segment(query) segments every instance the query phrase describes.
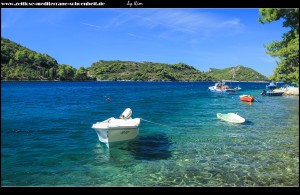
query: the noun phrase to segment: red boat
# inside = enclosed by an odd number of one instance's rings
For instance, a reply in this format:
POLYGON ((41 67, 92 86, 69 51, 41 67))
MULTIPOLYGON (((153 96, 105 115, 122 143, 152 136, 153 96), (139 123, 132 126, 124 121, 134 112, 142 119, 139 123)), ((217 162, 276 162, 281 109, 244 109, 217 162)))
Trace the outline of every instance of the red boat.
POLYGON ((254 97, 250 95, 241 95, 240 98, 241 101, 253 102, 254 101, 254 97))

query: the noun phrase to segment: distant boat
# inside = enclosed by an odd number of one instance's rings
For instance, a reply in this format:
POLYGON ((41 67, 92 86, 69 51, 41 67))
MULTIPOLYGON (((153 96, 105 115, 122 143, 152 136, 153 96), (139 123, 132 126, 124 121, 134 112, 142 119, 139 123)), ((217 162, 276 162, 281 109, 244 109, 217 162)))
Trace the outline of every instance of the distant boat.
POLYGON ((232 89, 227 85, 226 86, 224 82, 216 82, 214 86, 210 86, 209 89, 211 92, 223 94, 236 94, 236 90, 232 89))
POLYGON ((254 97, 250 95, 241 95, 240 98, 241 101, 253 102, 254 101, 254 97))
POLYGON ((234 113, 229 113, 225 114, 217 113, 217 118, 225 121, 231 123, 244 123, 245 121, 246 120, 242 117, 234 113))
POLYGON ((273 90, 277 88, 276 84, 273 82, 272 82, 268 85, 266 85, 266 89, 269 90, 273 90))
POLYGON ((98 136, 100 142, 106 143, 107 144, 113 142, 117 142, 129 140, 133 139, 138 135, 139 131, 140 122, 140 118, 131 119, 132 112, 130 108, 127 108, 122 114, 119 119, 112 117, 108 119, 101 122, 98 122, 92 125, 92 127, 96 132, 98 136))
POLYGON ((239 87, 239 84, 238 86, 233 89, 237 91, 238 91, 242 89, 243 88, 239 87))
POLYGON ((263 90, 263 93, 262 91, 261 95, 270 96, 282 96, 284 92, 282 91, 269 91, 263 90))

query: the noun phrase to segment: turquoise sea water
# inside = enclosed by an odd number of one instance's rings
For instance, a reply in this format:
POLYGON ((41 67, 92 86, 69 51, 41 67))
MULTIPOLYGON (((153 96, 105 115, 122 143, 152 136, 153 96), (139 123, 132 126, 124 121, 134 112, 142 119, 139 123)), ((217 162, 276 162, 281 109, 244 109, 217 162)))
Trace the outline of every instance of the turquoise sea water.
POLYGON ((215 84, 211 82, 1 82, 1 186, 202 186, 299 186, 299 97, 292 96, 272 97, 259 95, 268 83, 231 83, 232 87, 239 85, 242 89, 237 95, 214 94, 208 91, 208 87, 215 84), (99 141, 96 132, 91 128, 92 124, 110 117, 118 117, 128 106, 133 112, 132 118, 137 117, 163 125, 142 121, 138 137, 134 140, 113 146, 109 149, 99 141), (218 112, 223 113, 232 112, 237 113, 247 120, 244 124, 237 125, 218 120, 216 116, 218 112), (241 94, 249 94, 255 96, 259 102, 248 103, 238 100, 241 94), (105 100, 109 97, 110 101, 105 100))

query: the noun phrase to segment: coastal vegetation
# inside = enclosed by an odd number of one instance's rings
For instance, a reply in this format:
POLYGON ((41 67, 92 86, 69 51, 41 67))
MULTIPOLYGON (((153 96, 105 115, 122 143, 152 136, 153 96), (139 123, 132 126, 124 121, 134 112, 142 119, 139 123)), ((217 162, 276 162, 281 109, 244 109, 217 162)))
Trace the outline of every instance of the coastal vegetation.
POLYGON ((58 68, 58 64, 56 60, 48 55, 35 52, 29 49, 9 40, 1 37, 1 80, 5 79, 10 80, 37 80, 54 79, 58 68))
POLYGON ((99 62, 93 63, 89 69, 89 76, 98 80, 122 80, 145 81, 202 81, 211 80, 212 78, 206 74, 198 70, 193 67, 183 63, 173 64, 173 65, 161 63, 145 62, 119 61, 106 61, 100 60, 99 62))
POLYGON ((33 51, 10 40, 5 38, 1 37, 1 80, 84 80, 88 79, 87 76, 87 70, 83 67, 79 68, 78 70, 69 65, 64 64, 60 65, 56 60, 47 54, 42 54, 38 52, 33 51))
POLYGON ((245 67, 241 65, 238 65, 238 66, 222 69, 215 69, 211 68, 210 71, 206 74, 215 80, 226 80, 245 81, 267 81, 268 79, 267 77, 261 74, 250 68, 245 67))
POLYGON ((283 34, 282 41, 273 41, 268 45, 263 45, 267 49, 267 53, 272 56, 280 59, 277 62, 277 66, 274 71, 274 73, 271 78, 273 80, 277 80, 282 81, 286 83, 293 83, 299 85, 299 8, 283 9, 285 8, 260 8, 259 12, 261 16, 259 18, 259 22, 263 24, 273 22, 282 19, 283 21, 283 27, 289 28, 289 31, 283 34))
POLYGON ((240 65, 233 67, 220 70, 221 69, 210 68, 208 72, 203 72, 194 68, 195 67, 183 63, 171 64, 148 62, 120 61, 118 60, 108 61, 100 60, 94 63, 88 68, 81 67, 77 69, 70 65, 64 64, 60 64, 53 58, 47 54, 43 54, 33 51, 10 40, 1 37, 1 80, 47 80, 74 81, 97 80, 105 80, 116 81, 120 80, 141 81, 212 81, 225 79, 225 80, 248 81, 268 80, 267 78, 254 70, 240 65))

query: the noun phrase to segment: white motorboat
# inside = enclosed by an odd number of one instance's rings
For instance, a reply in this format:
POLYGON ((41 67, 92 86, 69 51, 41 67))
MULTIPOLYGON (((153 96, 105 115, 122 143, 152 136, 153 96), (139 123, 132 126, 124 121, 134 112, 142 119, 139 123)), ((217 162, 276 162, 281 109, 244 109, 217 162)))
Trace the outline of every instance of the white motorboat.
POLYGON ((139 132, 139 128, 141 119, 137 118, 131 119, 132 111, 129 107, 128 109, 127 107, 119 118, 119 119, 112 117, 110 118, 101 122, 98 122, 92 125, 92 127, 96 132, 98 136, 100 142, 106 143, 107 144, 113 142, 117 142, 129 140, 136 138, 139 132))
POLYGON ((210 86, 209 89, 211 92, 225 94, 236 94, 236 90, 235 89, 231 89, 228 85, 225 85, 225 82, 216 82, 214 86, 210 86))
POLYGON ((244 123, 245 121, 246 120, 242 117, 234 113, 229 113, 225 114, 217 113, 217 118, 218 118, 225 121, 232 123, 244 123))

